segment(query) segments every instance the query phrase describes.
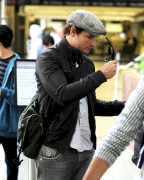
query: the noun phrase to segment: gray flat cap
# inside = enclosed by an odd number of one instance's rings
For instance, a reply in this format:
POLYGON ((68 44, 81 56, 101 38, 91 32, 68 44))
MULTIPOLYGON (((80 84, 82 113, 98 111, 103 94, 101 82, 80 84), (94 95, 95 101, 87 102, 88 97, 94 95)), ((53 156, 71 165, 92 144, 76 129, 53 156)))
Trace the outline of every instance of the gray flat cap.
POLYGON ((96 15, 91 12, 86 10, 77 10, 75 11, 68 16, 66 22, 67 25, 71 25, 76 27, 81 28, 87 31, 93 35, 94 36, 102 35, 106 35, 107 33, 101 20, 95 16, 96 15))

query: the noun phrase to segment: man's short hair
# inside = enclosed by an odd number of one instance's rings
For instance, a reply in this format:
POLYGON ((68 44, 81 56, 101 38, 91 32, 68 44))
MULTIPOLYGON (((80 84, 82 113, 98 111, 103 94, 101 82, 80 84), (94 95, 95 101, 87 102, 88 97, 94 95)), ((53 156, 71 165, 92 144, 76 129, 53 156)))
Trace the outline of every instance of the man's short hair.
MULTIPOLYGON (((66 35, 70 34, 70 30, 72 26, 66 25, 64 28, 64 35, 66 35)), ((84 32, 84 29, 76 27, 75 27, 77 35, 78 34, 80 34, 83 30, 84 32)))
POLYGON ((14 36, 13 33, 12 29, 8 26, 6 25, 0 25, 0 41, 5 48, 11 47, 13 36, 14 36))
POLYGON ((50 44, 53 45, 54 43, 54 38, 50 35, 47 35, 43 36, 42 42, 43 40, 43 45, 47 45, 46 46, 50 44))

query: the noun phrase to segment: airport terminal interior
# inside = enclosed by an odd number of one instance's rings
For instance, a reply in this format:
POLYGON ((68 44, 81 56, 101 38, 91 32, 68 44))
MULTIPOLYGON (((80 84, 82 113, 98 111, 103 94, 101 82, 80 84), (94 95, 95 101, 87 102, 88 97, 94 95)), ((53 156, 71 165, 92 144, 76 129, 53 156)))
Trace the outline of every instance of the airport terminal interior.
MULTIPOLYGON (((56 44, 63 36, 63 30, 66 18, 72 11, 79 9, 83 9, 91 11, 102 20, 107 31, 107 36, 113 46, 115 53, 115 58, 118 62, 118 68, 116 76, 101 86, 97 89, 98 99, 112 100, 115 99, 127 100, 130 94, 136 87, 140 79, 144 72, 144 0, 130 1, 121 1, 115 0, 104 2, 91 0, 91 5, 85 0, 83 3, 78 1, 56 1, 29 1, 31 4, 26 1, 11 1, 0 0, 1 3, 0 8, 1 12, 0 16, 1 24, 8 24, 14 31, 15 36, 13 46, 14 50, 22 56, 20 57, 27 59, 28 51, 29 30, 30 24, 39 24, 43 31, 43 32, 51 34, 54 38, 56 44), (131 41, 127 41, 130 37, 131 41)), ((101 180, 139 180, 139 171, 131 161, 131 157, 133 153, 133 141, 127 148, 112 167, 101 180)), ((94 61, 96 69, 97 70, 103 65, 108 54, 108 45, 105 37, 100 36, 96 40, 95 48, 90 52, 89 57, 94 61)), ((104 137, 108 132, 116 120, 116 117, 96 117, 98 145, 99 145, 104 137)), ((20 167, 19 180, 34 180, 33 173, 30 167, 31 161, 24 157, 24 161, 20 167)), ((6 171, 4 161, 4 156, 2 148, 0 144, 0 180, 5 180, 6 176, 6 171)))
MULTIPOLYGON (((13 28, 16 33, 14 47, 17 51, 23 57, 27 57, 27 43, 26 43, 29 38, 29 28, 32 23, 39 23, 43 31, 49 31, 50 34, 54 36, 56 40, 55 42, 58 42, 62 35, 62 31, 65 24, 66 17, 73 11, 77 9, 84 9, 92 11, 96 16, 102 20, 108 33, 107 36, 112 43, 115 49, 115 52, 121 52, 121 61, 129 61, 133 58, 138 55, 143 51, 144 41, 144 3, 139 3, 136 1, 137 3, 133 5, 121 3, 121 5, 112 3, 104 6, 103 4, 98 6, 94 5, 89 6, 85 5, 72 5, 75 3, 69 3, 70 5, 55 5, 34 5, 30 4, 30 5, 26 4, 18 5, 7 5, 5 9, 6 13, 5 17, 0 20, 5 21, 6 20, 9 25, 13 28), (133 47, 129 48, 127 47, 126 40, 130 36, 136 39, 133 47), (133 56, 129 57, 130 53, 133 56)), ((102 60, 105 56, 107 52, 107 45, 104 37, 99 37, 95 47, 91 53, 92 60, 102 60)), ((53 4, 57 4, 55 0, 53 4)), ((84 4, 83 2, 78 4, 84 4)))

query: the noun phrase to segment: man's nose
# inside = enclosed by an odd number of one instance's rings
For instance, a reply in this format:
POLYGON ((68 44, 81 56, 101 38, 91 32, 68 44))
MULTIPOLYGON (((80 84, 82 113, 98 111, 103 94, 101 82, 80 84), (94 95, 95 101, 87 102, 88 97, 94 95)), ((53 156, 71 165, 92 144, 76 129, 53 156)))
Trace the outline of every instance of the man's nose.
POLYGON ((94 46, 96 45, 96 40, 94 36, 91 40, 91 45, 94 46))

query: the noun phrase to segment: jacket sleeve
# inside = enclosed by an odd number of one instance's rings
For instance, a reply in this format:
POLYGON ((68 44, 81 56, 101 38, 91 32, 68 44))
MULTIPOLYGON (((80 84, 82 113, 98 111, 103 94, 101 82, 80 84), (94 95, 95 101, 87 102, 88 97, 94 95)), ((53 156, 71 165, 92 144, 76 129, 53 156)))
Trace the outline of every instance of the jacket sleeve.
POLYGON ((104 101, 96 99, 95 106, 95 116, 115 116, 119 115, 124 107, 124 105, 125 101, 120 101, 116 100, 112 101, 104 101))
POLYGON ((13 104, 14 100, 13 101, 14 97, 14 90, 6 88, 1 88, 1 99, 6 99, 6 100, 9 104, 13 104))
POLYGON ((12 106, 16 106, 16 97, 15 86, 14 67, 14 62, 16 59, 20 59, 20 56, 16 53, 14 51, 14 55, 15 55, 10 61, 6 70, 5 75, 3 80, 5 85, 2 85, 2 87, 0 87, 1 89, 1 94, 0 99, 1 103, 3 101, 5 101, 12 106))
POLYGON ((9 104, 13 106, 17 105, 16 104, 16 95, 14 85, 15 87, 14 80, 14 70, 12 70, 12 72, 10 76, 10 80, 11 79, 9 83, 10 84, 4 87, 1 87, 1 92, 0 101, 5 101, 9 104))
POLYGON ((15 90, 13 89, 8 88, 6 87, 2 87, 1 90, 1 95, 0 100, 3 101, 5 100, 7 103, 13 106, 17 105, 16 104, 15 90))
MULTIPOLYGON (((45 90, 47 94, 53 98, 58 104, 63 105, 66 103, 73 101, 78 100, 84 97, 89 93, 94 90, 98 87, 104 82, 106 81, 106 79, 104 75, 103 75, 101 71, 93 72, 93 68, 90 72, 87 73, 89 74, 79 80, 75 81, 77 82, 68 83, 62 68, 57 60, 57 59, 56 55, 51 56, 47 55, 46 56, 44 52, 37 60, 36 65, 36 72, 41 83, 45 90)), ((91 64, 90 66, 89 62, 85 68, 90 69, 91 69, 91 64)))

